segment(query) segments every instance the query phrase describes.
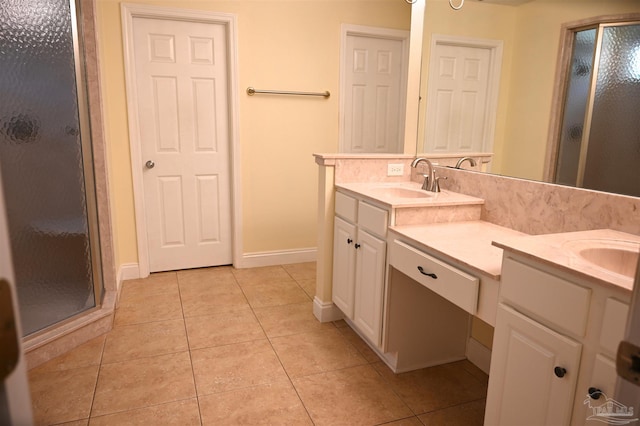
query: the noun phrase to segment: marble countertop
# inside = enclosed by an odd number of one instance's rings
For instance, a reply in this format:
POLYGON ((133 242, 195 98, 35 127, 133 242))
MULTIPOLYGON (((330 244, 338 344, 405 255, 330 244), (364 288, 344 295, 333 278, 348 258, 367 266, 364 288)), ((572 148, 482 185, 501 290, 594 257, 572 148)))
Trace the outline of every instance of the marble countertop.
POLYGON ((448 259, 451 263, 463 265, 499 281, 501 272, 503 250, 493 245, 493 240, 527 236, 526 234, 483 221, 465 221, 463 222, 438 223, 425 225, 391 226, 390 230, 408 240, 418 247, 425 246, 427 250, 448 259))
POLYGON ((607 229, 528 236, 496 236, 493 246, 548 264, 584 279, 595 280, 604 285, 610 285, 630 291, 633 289, 634 279, 614 273, 601 268, 576 254, 571 245, 576 243, 584 242, 583 246, 587 246, 592 242, 602 242, 615 241, 629 242, 633 245, 640 244, 640 236, 607 229))
MULTIPOLYGON (((520 255, 560 269, 581 279, 594 280, 600 284, 632 291, 635 279, 608 270, 593 263, 579 255, 576 244, 583 248, 588 245, 622 241, 636 249, 640 243, 640 236, 607 229, 537 235, 530 235, 488 222, 478 220, 414 225, 391 226, 389 229, 415 245, 460 265, 465 266, 499 281, 501 273, 503 250, 507 250, 520 255)), ((364 197, 390 208, 431 207, 483 204, 485 200, 445 190, 439 193, 430 193, 425 197, 402 196, 402 191, 385 191, 384 188, 403 188, 412 191, 420 191, 420 183, 402 181, 400 182, 377 182, 336 184, 336 188, 364 197)))
POLYGON ((426 192, 427 196, 418 198, 410 197, 403 197, 395 196, 381 192, 381 188, 404 188, 415 191, 421 191, 421 184, 416 182, 369 182, 365 183, 351 183, 335 184, 336 188, 357 194, 373 200, 388 207, 395 208, 425 207, 484 204, 484 200, 474 197, 446 190, 442 190, 440 193, 426 192))

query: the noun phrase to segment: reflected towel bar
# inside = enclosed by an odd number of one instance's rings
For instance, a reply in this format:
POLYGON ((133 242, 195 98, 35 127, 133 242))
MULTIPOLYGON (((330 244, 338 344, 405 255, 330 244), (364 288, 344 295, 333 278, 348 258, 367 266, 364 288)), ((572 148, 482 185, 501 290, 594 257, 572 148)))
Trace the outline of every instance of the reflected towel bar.
POLYGON ((289 95, 312 96, 321 96, 325 98, 330 98, 330 91, 320 92, 309 92, 287 91, 263 90, 259 90, 252 87, 248 87, 246 91, 248 95, 253 96, 251 95, 258 94, 268 94, 289 95))

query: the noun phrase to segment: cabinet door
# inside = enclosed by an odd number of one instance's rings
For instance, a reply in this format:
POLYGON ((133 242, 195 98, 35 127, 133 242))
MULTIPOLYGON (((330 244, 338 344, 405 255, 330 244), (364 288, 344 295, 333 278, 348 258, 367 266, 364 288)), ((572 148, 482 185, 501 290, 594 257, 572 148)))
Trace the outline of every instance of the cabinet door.
POLYGON ((498 310, 485 417, 485 425, 564 425, 570 423, 582 345, 542 325, 500 303, 498 310))
POLYGON ((349 319, 353 319, 354 309, 355 273, 355 266, 356 250, 354 249, 356 232, 356 226, 338 217, 335 217, 334 228, 333 274, 332 293, 332 299, 335 304, 349 319))
POLYGON ((385 263, 385 251, 386 243, 359 229, 357 241, 355 292, 355 302, 354 321, 360 332, 374 344, 379 347, 381 342, 382 308, 385 263))

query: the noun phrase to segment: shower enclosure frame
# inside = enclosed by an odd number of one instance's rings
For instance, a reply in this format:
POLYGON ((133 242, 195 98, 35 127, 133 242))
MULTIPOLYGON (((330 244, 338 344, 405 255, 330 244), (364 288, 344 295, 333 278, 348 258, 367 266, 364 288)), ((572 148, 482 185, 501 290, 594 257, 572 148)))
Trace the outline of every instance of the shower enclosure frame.
POLYGON ((593 94, 597 83, 598 59, 600 55, 603 28, 608 27, 635 24, 640 20, 640 13, 627 13, 623 14, 609 15, 592 17, 562 25, 560 32, 560 45, 558 53, 556 77, 554 85, 546 152, 545 167, 543 176, 544 182, 555 182, 558 165, 558 159, 564 115, 564 105, 570 77, 574 38, 576 32, 588 29, 597 29, 597 36, 593 75, 589 91, 590 92, 584 122, 580 153, 580 158, 577 182, 577 186, 581 188, 584 177, 586 158, 589 140, 589 130, 591 126, 594 99, 593 94))
POLYGON ((96 23, 95 14, 96 0, 69 0, 71 14, 79 116, 81 134, 91 135, 82 139, 83 154, 83 167, 85 171, 86 200, 92 258, 92 267, 95 275, 101 276, 101 282, 94 281, 95 306, 23 338, 23 344, 29 369, 39 365, 83 343, 108 331, 112 328, 118 282, 115 265, 109 194, 107 155, 104 134, 96 23))
POLYGON ((89 118, 89 111, 86 69, 84 61, 84 50, 81 35, 81 29, 78 24, 81 20, 81 10, 78 6, 79 0, 69 0, 73 42, 75 76, 76 84, 80 130, 83 162, 83 172, 85 184, 86 209, 89 235, 94 296, 94 307, 74 315, 71 319, 77 316, 100 308, 104 291, 102 268, 100 257, 101 250, 100 243, 100 235, 98 227, 98 213, 93 165, 94 163, 91 130, 91 124, 89 118))

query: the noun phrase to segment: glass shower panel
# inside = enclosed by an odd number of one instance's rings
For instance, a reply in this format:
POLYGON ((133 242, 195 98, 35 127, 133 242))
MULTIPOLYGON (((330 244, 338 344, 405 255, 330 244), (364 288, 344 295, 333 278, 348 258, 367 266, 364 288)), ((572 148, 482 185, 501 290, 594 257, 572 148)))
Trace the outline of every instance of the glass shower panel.
POLYGON ((88 134, 82 136, 77 95, 72 13, 69 0, 3 0, 0 5, 0 46, 2 57, 0 64, 0 158, 21 316, 25 336, 95 306, 94 288, 87 208, 86 190, 95 191, 85 186, 82 137, 89 138, 88 134))
POLYGON ((578 174, 582 139, 583 135, 583 126, 589 98, 589 94, 593 72, 593 59, 596 46, 596 29, 589 29, 574 33, 573 53, 567 90, 565 97, 564 113, 561 131, 555 181, 556 183, 575 186, 578 181, 578 174))
POLYGON ((583 184, 585 188, 636 196, 640 196, 640 121, 640 53, 640 24, 631 25, 604 27, 593 108, 593 115, 583 184))

